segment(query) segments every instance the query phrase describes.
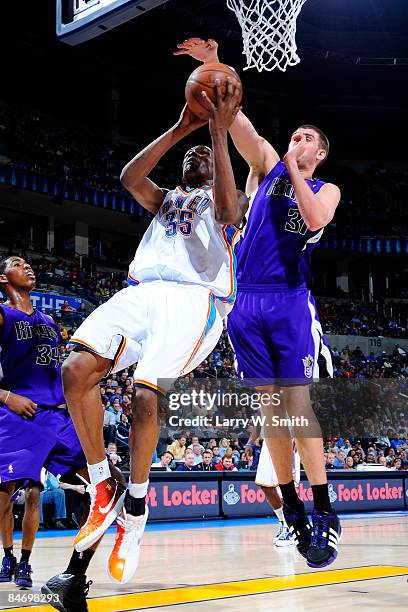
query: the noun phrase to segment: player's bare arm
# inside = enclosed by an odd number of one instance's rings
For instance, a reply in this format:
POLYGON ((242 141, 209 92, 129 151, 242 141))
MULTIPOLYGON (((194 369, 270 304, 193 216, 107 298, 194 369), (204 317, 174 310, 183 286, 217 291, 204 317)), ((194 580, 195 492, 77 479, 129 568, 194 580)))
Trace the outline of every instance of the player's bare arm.
POLYGON ((295 193, 301 215, 309 230, 314 231, 318 230, 326 226, 333 218, 336 209, 339 203, 341 195, 340 190, 336 185, 327 182, 315 195, 306 183, 304 174, 299 167, 299 161, 304 153, 306 140, 305 136, 295 135, 296 143, 284 156, 284 162, 287 168, 295 193))
POLYGON ((205 93, 203 94, 210 112, 209 127, 212 141, 214 161, 214 182, 213 186, 214 194, 215 217, 218 222, 225 224, 239 225, 243 218, 248 207, 248 201, 243 193, 237 191, 233 172, 228 150, 228 130, 236 115, 239 111, 239 104, 241 85, 233 85, 231 81, 227 79, 227 86, 225 96, 223 97, 220 83, 216 81, 216 103, 214 104, 205 93))
MULTIPOLYGON (((249 175, 247 180, 246 191, 248 195, 254 191, 279 160, 279 155, 270 143, 257 133, 256 129, 246 115, 240 110, 230 127, 229 130, 235 146, 240 154, 248 164, 250 169, 249 175)), ((185 40, 183 43, 178 44, 174 55, 188 55, 199 61, 206 63, 219 62, 218 51, 218 43, 212 39, 205 40, 196 37, 185 40)))
POLYGON ((200 127, 202 127, 206 122, 195 117, 187 107, 185 106, 177 123, 166 132, 146 147, 140 152, 123 168, 120 179, 123 185, 135 198, 144 208, 155 214, 157 213, 165 197, 166 190, 159 187, 147 177, 160 160, 174 145, 200 127))

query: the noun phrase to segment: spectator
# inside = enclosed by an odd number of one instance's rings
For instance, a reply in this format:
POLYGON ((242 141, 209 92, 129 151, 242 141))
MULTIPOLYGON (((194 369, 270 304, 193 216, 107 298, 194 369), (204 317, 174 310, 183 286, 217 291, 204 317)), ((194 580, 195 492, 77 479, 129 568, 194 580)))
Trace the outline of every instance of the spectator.
POLYGON ((63 340, 67 340, 68 338, 68 332, 67 328, 63 325, 62 321, 58 321, 58 330, 63 340))
POLYGON ((380 456, 378 460, 379 466, 381 466, 383 468, 387 468, 387 461, 385 457, 386 456, 380 456))
POLYGON ((107 453, 112 463, 115 465, 122 462, 121 458, 118 454, 117 444, 114 442, 110 442, 107 447, 107 453))
POLYGON ((346 454, 343 450, 339 450, 337 456, 335 459, 333 464, 334 468, 339 469, 343 469, 345 468, 346 454))
POLYGON ((326 456, 326 470, 332 469, 336 469, 335 462, 335 458, 336 460, 335 454, 331 452, 328 452, 326 456))
POLYGON ((391 469, 393 470, 397 470, 397 471, 402 469, 402 463, 400 458, 395 458, 392 463, 391 465, 391 469))
POLYGON ((117 397, 113 401, 112 407, 115 415, 115 424, 118 425, 121 421, 122 409, 120 401, 117 397))
POLYGON ((165 451, 161 456, 160 461, 153 463, 151 467, 159 468, 163 468, 167 471, 171 471, 171 469, 170 464, 173 462, 174 458, 173 454, 169 451, 165 451))
POLYGON ((221 462, 216 464, 215 466, 215 470, 220 471, 224 471, 222 470, 229 471, 237 471, 237 469, 233 464, 231 457, 224 456, 221 462))
POLYGON ((346 456, 345 469, 349 470, 350 469, 355 469, 355 466, 353 458, 351 455, 346 456))
POLYGON ((197 465, 197 470, 204 471, 209 471, 213 470, 212 462, 213 456, 213 452, 209 449, 205 449, 202 455, 202 462, 197 465))
POLYGON ((194 463, 194 453, 189 449, 185 451, 184 460, 184 462, 179 464, 176 469, 176 471, 196 471, 197 467, 194 463))
POLYGON ((40 495, 40 524, 43 524, 44 520, 44 507, 50 505, 54 507, 53 516, 53 520, 57 529, 63 529, 65 528, 61 521, 61 520, 66 519, 66 507, 64 491, 60 487, 60 483, 54 475, 47 471, 45 472, 44 489, 40 495))
POLYGON ((178 461, 183 459, 185 455, 186 449, 186 442, 187 440, 185 435, 181 435, 178 440, 175 440, 172 444, 168 445, 167 449, 172 453, 175 460, 178 461))
POLYGON ((202 454, 202 446, 199 444, 194 444, 192 450, 193 450, 194 458, 194 464, 197 465, 201 463, 202 463, 203 459, 202 454))
POLYGON ((116 415, 112 411, 110 404, 105 408, 104 413, 103 430, 105 444, 107 447, 110 442, 115 442, 116 438, 116 415))
POLYGON ((129 446, 130 423, 126 414, 122 413, 120 422, 117 426, 116 431, 116 442, 120 445, 128 448, 129 446))
POLYGON ((223 438, 220 440, 219 447, 219 455, 222 459, 224 456, 226 451, 229 446, 229 442, 227 438, 223 438))
POLYGON ((193 450, 195 445, 201 446, 200 447, 201 452, 203 452, 205 450, 203 445, 200 443, 199 438, 197 435, 193 435, 191 440, 191 444, 187 447, 193 450))

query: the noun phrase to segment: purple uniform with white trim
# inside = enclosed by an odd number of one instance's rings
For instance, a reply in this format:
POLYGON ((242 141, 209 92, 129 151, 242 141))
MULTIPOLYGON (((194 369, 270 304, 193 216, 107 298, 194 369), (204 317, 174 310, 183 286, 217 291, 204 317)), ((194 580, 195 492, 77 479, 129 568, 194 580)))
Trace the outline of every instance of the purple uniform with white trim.
MULTIPOLYGON (((31 419, 25 419, 12 411, 6 406, 0 403, 0 483, 19 480, 39 481, 42 468, 47 460, 53 462, 53 466, 57 469, 62 443, 70 447, 75 455, 73 468, 85 465, 85 459, 78 449, 79 442, 67 411, 63 408, 65 401, 63 394, 58 344, 60 340, 60 335, 57 327, 50 317, 36 310, 30 315, 4 304, 0 308, 3 319, 3 327, 0 337, 0 386, 4 389, 29 398, 37 405, 37 411, 31 419)), ((65 468, 64 458, 60 465, 65 468)))
MULTIPOLYGON (((304 384, 319 376, 318 356, 320 352, 325 359, 328 373, 332 373, 330 354, 322 330, 313 298, 309 290, 311 254, 324 230, 309 231, 300 213, 293 188, 285 164, 280 160, 264 179, 251 199, 248 220, 243 237, 236 248, 238 293, 235 306, 228 318, 228 331, 237 357, 239 374, 246 378, 269 379, 289 379, 287 384, 304 384)), ((318 180, 306 180, 313 193, 318 193, 325 182, 318 180)))

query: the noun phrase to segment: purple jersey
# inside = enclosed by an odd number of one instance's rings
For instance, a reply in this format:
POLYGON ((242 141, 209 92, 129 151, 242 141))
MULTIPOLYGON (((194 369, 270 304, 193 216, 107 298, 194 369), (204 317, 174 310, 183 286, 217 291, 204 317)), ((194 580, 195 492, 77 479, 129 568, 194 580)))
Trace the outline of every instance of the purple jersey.
MULTIPOLYGON (((301 216, 288 172, 284 163, 280 160, 264 179, 251 199, 251 203, 248 220, 243 238, 236 247, 238 289, 253 285, 276 285, 289 288, 298 288, 308 283, 310 279, 310 263, 311 253, 324 230, 309 231, 301 216)), ((325 183, 319 180, 306 180, 313 193, 317 193, 325 183)))
POLYGON ((50 317, 35 309, 31 315, 27 314, 2 303, 0 310, 3 316, 3 329, 0 333, 0 386, 5 389, 29 398, 41 407, 56 407, 65 403, 62 386, 61 373, 61 367, 58 347, 60 336, 57 326, 50 317))

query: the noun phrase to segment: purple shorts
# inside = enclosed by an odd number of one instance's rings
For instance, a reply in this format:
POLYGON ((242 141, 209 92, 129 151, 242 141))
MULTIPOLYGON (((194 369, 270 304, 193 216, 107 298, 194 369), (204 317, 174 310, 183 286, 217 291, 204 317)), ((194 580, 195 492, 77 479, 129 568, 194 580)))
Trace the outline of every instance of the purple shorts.
POLYGON ((314 300, 307 288, 277 290, 274 286, 256 286, 249 289, 239 289, 234 308, 228 317, 228 333, 236 354, 239 375, 246 379, 264 379, 262 383, 254 381, 255 384, 303 385, 322 375, 321 366, 322 364, 330 377, 333 372, 330 354, 317 313, 314 300))
POLYGON ((0 483, 22 480, 26 481, 41 482, 41 470, 45 466, 56 475, 65 473, 74 468, 78 468, 87 465, 72 423, 67 411, 62 409, 38 408, 34 416, 30 419, 25 419, 13 412, 3 405, 0 409, 0 483))
POLYGON ((62 476, 71 471, 80 469, 87 466, 86 458, 84 454, 72 420, 66 410, 65 424, 60 430, 58 434, 56 443, 49 454, 44 464, 45 468, 56 476, 62 476))

